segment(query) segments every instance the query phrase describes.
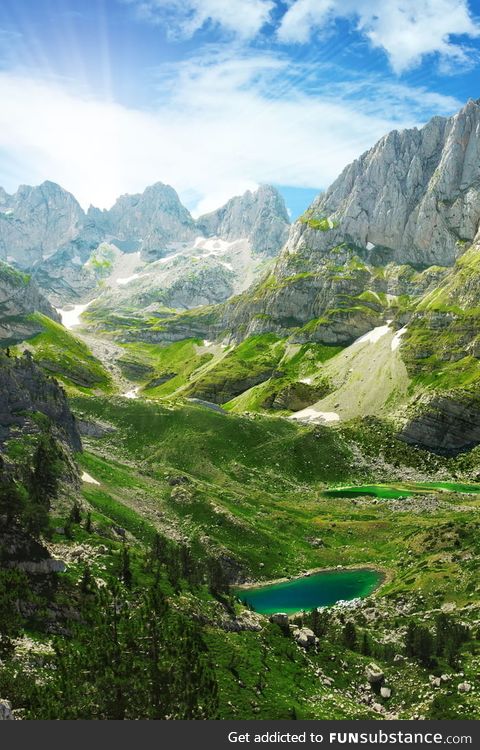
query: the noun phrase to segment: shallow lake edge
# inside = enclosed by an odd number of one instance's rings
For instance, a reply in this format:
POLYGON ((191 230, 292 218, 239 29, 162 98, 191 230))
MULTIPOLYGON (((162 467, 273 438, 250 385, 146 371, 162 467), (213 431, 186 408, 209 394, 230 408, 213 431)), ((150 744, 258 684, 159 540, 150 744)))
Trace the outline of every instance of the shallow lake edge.
MULTIPOLYGON (((353 564, 347 566, 343 565, 340 567, 321 567, 313 568, 296 575, 289 577, 284 576, 280 578, 267 581, 263 581, 245 582, 241 584, 235 584, 232 588, 236 591, 266 588, 277 584, 305 578, 317 573, 328 572, 340 572, 349 570, 364 571, 374 571, 379 573, 383 576, 369 596, 377 595, 382 587, 393 581, 394 574, 391 569, 375 564, 371 563, 363 565, 353 564)), ((369 598, 367 597, 358 597, 361 598, 369 598)), ((328 606, 336 606, 334 604, 328 606)))

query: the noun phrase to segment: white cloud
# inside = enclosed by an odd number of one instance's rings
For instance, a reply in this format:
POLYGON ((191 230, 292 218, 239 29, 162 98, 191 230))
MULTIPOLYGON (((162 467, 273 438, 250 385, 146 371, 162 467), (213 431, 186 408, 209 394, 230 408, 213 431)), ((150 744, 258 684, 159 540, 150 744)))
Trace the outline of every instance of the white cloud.
POLYGON ((451 39, 456 35, 463 35, 473 38, 480 36, 480 24, 475 21, 470 13, 467 0, 294 0, 284 16, 278 31, 279 39, 284 42, 306 43, 312 35, 332 24, 337 19, 353 19, 359 32, 367 38, 373 47, 383 49, 386 53, 394 70, 400 73, 419 64, 424 56, 436 53, 451 67, 468 64, 470 59, 470 50, 457 41, 451 39))
POLYGON ((148 112, 83 97, 65 90, 57 82, 38 80, 15 73, 0 73, 0 148, 9 158, 0 160, 0 183, 11 192, 20 182, 34 184, 50 178, 74 193, 84 207, 91 203, 108 208, 121 193, 140 191, 157 180, 172 184, 186 202, 202 211, 212 210, 233 195, 267 182, 302 187, 326 187, 348 163, 393 127, 411 126, 434 114, 454 111, 459 104, 452 98, 374 78, 359 77, 332 84, 338 74, 323 73, 324 86, 309 93, 300 91, 296 82, 318 74, 318 68, 295 67, 290 60, 263 53, 240 56, 221 54, 216 50, 212 54, 161 69, 158 80, 159 100, 148 112))
POLYGON ((151 22, 164 26, 169 36, 191 37, 208 23, 220 26, 224 30, 244 39, 254 38, 269 20, 274 4, 273 0, 205 0, 123 0, 135 6, 140 17, 151 22))

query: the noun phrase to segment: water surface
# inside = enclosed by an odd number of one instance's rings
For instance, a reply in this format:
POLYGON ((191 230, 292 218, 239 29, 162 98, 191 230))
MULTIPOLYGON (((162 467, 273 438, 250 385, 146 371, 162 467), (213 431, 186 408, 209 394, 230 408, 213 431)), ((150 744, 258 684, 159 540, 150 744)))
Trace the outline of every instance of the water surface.
POLYGON ((381 572, 371 569, 363 569, 335 570, 323 571, 295 579, 253 588, 242 588, 235 591, 239 599, 247 603, 256 611, 263 614, 271 614, 277 612, 283 612, 290 614, 304 610, 311 610, 317 607, 331 605, 340 600, 349 600, 370 595, 380 584, 385 576, 381 572))
POLYGON ((367 485, 336 487, 324 491, 323 494, 329 497, 358 497, 368 495, 388 499, 398 499, 411 497, 417 494, 434 494, 439 491, 450 492, 476 494, 480 494, 480 484, 467 484, 459 482, 450 482, 428 482, 406 483, 377 484, 367 485))

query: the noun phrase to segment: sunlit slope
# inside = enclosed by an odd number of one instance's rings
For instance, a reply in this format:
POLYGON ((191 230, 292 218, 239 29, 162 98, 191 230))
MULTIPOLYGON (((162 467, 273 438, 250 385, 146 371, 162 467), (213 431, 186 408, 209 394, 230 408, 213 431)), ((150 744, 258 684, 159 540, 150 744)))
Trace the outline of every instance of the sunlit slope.
POLYGON ((401 353, 402 331, 395 332, 390 326, 384 324, 362 337, 338 354, 323 366, 320 377, 329 379, 332 389, 330 393, 307 409, 296 413, 293 418, 311 420, 322 419, 323 414, 326 421, 343 421, 368 415, 385 416, 407 398, 409 378, 401 353))
POLYGON ((31 338, 19 348, 27 348, 31 350, 36 362, 49 374, 57 378, 70 389, 77 390, 98 390, 106 392, 112 390, 112 385, 110 375, 100 360, 95 357, 86 344, 70 332, 62 325, 39 313, 35 313, 32 317, 42 332, 31 338))

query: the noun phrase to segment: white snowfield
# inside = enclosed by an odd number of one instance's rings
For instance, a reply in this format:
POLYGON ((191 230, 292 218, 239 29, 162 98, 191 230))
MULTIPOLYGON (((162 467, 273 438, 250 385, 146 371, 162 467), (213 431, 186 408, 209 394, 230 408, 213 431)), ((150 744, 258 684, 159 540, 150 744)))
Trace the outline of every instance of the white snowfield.
POLYGON ((318 410, 314 407, 308 407, 290 416, 289 419, 307 423, 328 423, 340 421, 339 415, 335 412, 325 412, 318 410))
POLYGON ((88 303, 84 304, 75 305, 70 309, 57 309, 57 311, 61 317, 61 321, 65 328, 70 330, 76 327, 81 324, 80 317, 85 310, 92 304, 94 300, 92 300, 88 303))
POLYGON ((390 331, 391 331, 389 324, 381 326, 375 328, 363 335, 353 342, 352 346, 362 343, 366 342, 371 343, 375 343, 390 331))
POLYGON ((87 472, 83 472, 81 477, 82 481, 88 483, 96 485, 100 485, 100 483, 89 474, 87 472))
POLYGON ((116 283, 121 286, 126 285, 135 280, 142 277, 142 274, 136 273, 135 273, 130 276, 123 278, 117 278, 116 283))
POLYGON ((123 397, 129 399, 136 399, 139 397, 139 393, 140 387, 138 386, 122 394, 123 397))
POLYGON ((407 327, 403 327, 403 328, 397 331, 394 336, 391 343, 391 350, 394 351, 399 348, 399 347, 401 343, 401 337, 406 333, 407 329, 407 327))

